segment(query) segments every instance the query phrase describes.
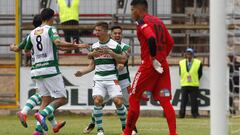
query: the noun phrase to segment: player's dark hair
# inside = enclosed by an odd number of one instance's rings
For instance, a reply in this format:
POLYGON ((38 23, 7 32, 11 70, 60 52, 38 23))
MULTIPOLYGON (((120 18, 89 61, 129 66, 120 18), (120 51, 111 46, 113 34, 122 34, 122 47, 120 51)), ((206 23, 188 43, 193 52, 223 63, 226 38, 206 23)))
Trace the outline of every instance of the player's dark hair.
POLYGON ((101 27, 105 30, 108 30, 108 23, 106 22, 98 22, 95 24, 95 28, 96 27, 100 26, 101 27))
POLYGON ((41 15, 42 21, 46 21, 51 19, 54 15, 54 10, 53 10, 50 8, 46 8, 42 10, 41 15))
POLYGON ((33 19, 32 25, 33 24, 35 28, 40 26, 42 23, 41 15, 35 15, 33 19))
POLYGON ((115 29, 120 29, 122 32, 122 27, 118 25, 114 25, 111 27, 111 31, 113 31, 115 29))
POLYGON ((148 4, 147 0, 132 0, 131 4, 129 5, 134 6, 135 6, 139 5, 144 7, 145 10, 149 9, 148 8, 148 4))

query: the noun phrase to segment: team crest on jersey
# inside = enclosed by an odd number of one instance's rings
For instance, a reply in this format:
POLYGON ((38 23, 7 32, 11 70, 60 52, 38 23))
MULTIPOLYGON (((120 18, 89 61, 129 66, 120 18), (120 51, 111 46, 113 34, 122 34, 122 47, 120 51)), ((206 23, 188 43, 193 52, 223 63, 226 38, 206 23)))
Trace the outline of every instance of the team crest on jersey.
POLYGON ((39 29, 34 31, 34 35, 41 35, 42 34, 44 30, 43 29, 39 29))

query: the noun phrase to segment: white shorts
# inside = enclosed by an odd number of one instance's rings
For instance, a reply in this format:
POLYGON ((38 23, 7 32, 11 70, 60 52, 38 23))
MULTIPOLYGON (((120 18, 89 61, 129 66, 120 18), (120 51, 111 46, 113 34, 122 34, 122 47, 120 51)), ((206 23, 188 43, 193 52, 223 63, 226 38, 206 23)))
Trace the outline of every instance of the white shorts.
POLYGON ((129 105, 129 96, 128 89, 132 88, 130 87, 132 86, 129 86, 127 87, 123 89, 122 88, 123 100, 124 105, 129 105))
POLYGON ((37 90, 36 79, 32 79, 32 84, 31 84, 35 90, 36 88, 37 90))
POLYGON ((113 98, 119 96, 123 97, 122 96, 122 92, 119 84, 117 80, 101 81, 98 80, 94 81, 94 83, 92 97, 97 96, 102 96, 104 99, 106 95, 109 95, 110 98, 113 98))
POLYGON ((50 96, 56 98, 67 97, 66 90, 64 84, 63 79, 61 74, 57 75, 52 77, 40 79, 36 79, 36 84, 39 90, 39 94, 42 96, 50 96))

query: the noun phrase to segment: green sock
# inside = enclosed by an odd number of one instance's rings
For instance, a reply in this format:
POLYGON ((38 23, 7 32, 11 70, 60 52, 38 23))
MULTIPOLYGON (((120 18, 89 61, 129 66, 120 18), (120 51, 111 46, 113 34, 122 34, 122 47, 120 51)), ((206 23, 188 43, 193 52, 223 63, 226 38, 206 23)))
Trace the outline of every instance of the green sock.
POLYGON ((40 104, 41 102, 41 96, 37 93, 33 95, 28 99, 26 104, 21 111, 23 114, 28 114, 29 111, 32 110, 35 106, 40 104))
POLYGON ((43 129, 40 123, 37 121, 35 130, 39 132, 43 132, 43 129))
POLYGON ((103 117, 102 107, 100 106, 94 106, 94 108, 93 112, 94 118, 96 122, 98 130, 99 130, 103 129, 102 122, 102 115, 103 117))
POLYGON ((40 114, 44 117, 45 117, 51 114, 55 111, 55 109, 53 105, 49 104, 44 110, 40 111, 40 114))
POLYGON ((51 123, 52 127, 55 127, 57 124, 56 117, 55 119, 54 113, 51 113, 48 117, 49 122, 51 123))
POLYGON ((91 123, 95 124, 94 111, 92 111, 91 116, 91 123))
POLYGON ((123 105, 119 108, 117 108, 117 114, 119 117, 122 125, 122 129, 125 129, 126 125, 126 109, 124 105, 123 105))

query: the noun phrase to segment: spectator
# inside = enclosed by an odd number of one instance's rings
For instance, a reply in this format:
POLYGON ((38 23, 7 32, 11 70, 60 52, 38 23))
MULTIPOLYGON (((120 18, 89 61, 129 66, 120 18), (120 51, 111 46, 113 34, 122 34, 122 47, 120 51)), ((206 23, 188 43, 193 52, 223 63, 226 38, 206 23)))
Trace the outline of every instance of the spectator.
POLYGON ((192 48, 188 48, 187 47, 185 56, 186 58, 180 61, 179 64, 179 73, 181 78, 180 85, 181 83, 182 94, 181 105, 179 115, 180 118, 184 118, 185 116, 186 105, 187 105, 189 97, 190 97, 191 109, 192 116, 195 118, 199 116, 198 107, 198 100, 199 91, 200 79, 202 75, 202 65, 201 61, 195 58, 194 57, 194 51, 192 48))
MULTIPOLYGON (((66 26, 71 25, 78 25, 79 23, 79 4, 80 0, 57 0, 59 8, 59 12, 60 22, 61 24, 66 26)), ((77 44, 79 43, 79 31, 78 29, 74 29, 68 30, 70 29, 65 29, 64 31, 63 29, 65 41, 70 42, 72 37, 74 41, 75 39, 77 44)), ((75 49, 75 53, 79 53, 79 49, 75 49)), ((71 53, 71 51, 67 51, 67 53, 71 53)))

